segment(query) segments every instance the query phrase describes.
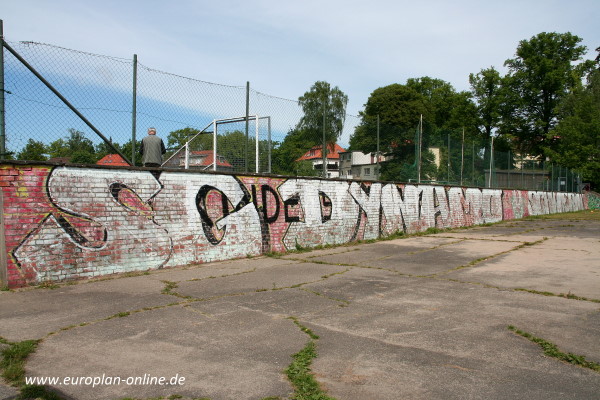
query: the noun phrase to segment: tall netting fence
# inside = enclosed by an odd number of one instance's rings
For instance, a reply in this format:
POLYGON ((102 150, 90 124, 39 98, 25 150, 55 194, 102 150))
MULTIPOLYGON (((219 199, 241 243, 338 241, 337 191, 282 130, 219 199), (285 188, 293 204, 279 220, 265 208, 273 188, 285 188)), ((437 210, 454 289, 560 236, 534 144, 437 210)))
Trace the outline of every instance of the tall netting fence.
MULTIPOLYGON (((303 115, 302 109, 297 101, 267 95, 246 86, 232 86, 212 83, 160 71, 146 66, 135 57, 125 59, 93 54, 36 42, 12 42, 5 42, 18 56, 4 48, 5 82, 5 158, 36 160, 66 160, 77 163, 95 163, 116 149, 132 164, 141 165, 139 150, 141 141, 149 127, 154 127, 168 149, 165 159, 170 167, 204 168, 211 162, 205 152, 213 150, 212 125, 217 120, 217 170, 229 170, 237 172, 271 172, 281 160, 273 155, 290 131, 296 129, 303 115), (85 121, 52 91, 48 85, 55 89, 75 109, 85 117, 85 121), (188 164, 183 153, 184 146, 193 153, 187 154, 188 164), (26 64, 42 76, 43 80, 38 78, 26 64), (96 131, 105 136, 105 141, 96 131), (193 143, 186 142, 194 137, 193 143)), ((345 128, 340 140, 347 142, 357 118, 353 118, 345 128)), ((313 142, 306 144, 308 150, 313 142)))
MULTIPOLYGON (((43 160, 50 158, 71 157, 80 162, 92 162, 93 158, 85 157, 103 151, 104 142, 36 76, 10 52, 4 50, 5 120, 6 156, 23 159, 43 160)), ((58 47, 28 42, 8 43, 37 71, 100 130, 116 143, 125 144, 131 137, 131 61, 69 50, 58 47)))
POLYGON ((380 168, 380 179, 410 182, 495 188, 579 192, 582 187, 580 175, 575 171, 563 167, 540 157, 533 157, 511 151, 506 139, 499 137, 484 137, 466 134, 460 129, 433 132, 418 128, 405 129, 384 125, 379 127, 382 138, 379 144, 385 159, 380 168))
POLYGON ((255 90, 246 85, 236 86, 217 84, 152 69, 133 56, 129 59, 98 55, 41 43, 7 41, 4 49, 4 108, 5 124, 2 159, 47 160, 86 164, 97 163, 116 152, 124 157, 123 164, 141 165, 140 144, 149 127, 155 127, 167 148, 163 166, 173 168, 305 176, 320 176, 473 186, 566 191, 578 191, 581 185, 577 173, 547 161, 513 153, 501 138, 483 138, 458 129, 442 131, 418 128, 415 115, 415 128, 407 129, 392 126, 368 124, 357 116, 345 114, 342 131, 338 132, 337 147, 329 149, 325 171, 322 157, 323 139, 319 131, 298 133, 304 111, 298 101, 276 97, 255 90), (351 143, 353 151, 361 151, 361 158, 349 153, 339 156, 351 143), (346 171, 342 171, 342 158, 348 161, 346 171))

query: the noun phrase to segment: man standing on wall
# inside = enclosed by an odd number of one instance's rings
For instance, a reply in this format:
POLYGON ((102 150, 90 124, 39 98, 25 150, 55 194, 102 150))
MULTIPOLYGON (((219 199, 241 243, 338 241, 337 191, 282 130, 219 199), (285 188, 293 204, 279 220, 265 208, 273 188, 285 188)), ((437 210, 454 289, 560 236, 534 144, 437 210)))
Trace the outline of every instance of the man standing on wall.
POLYGON ((166 150, 163 140, 160 137, 156 136, 156 129, 152 127, 148 129, 148 135, 143 140, 139 151, 142 156, 143 165, 146 167, 159 167, 162 162, 162 155, 165 154, 166 150))

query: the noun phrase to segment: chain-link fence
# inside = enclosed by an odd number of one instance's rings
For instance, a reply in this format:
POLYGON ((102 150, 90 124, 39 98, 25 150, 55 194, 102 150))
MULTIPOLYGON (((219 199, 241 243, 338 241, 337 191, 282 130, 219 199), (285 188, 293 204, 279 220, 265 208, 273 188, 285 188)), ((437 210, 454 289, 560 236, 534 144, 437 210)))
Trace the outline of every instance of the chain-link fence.
POLYGON ((461 136, 461 130, 438 135, 430 151, 436 153, 437 169, 437 179, 444 183, 497 188, 560 191, 580 191, 581 187, 580 176, 575 172, 546 160, 510 151, 509 146, 503 138, 475 139, 461 136))
MULTIPOLYGON (((377 165, 379 172, 377 179, 436 184, 497 188, 579 192, 583 187, 578 173, 548 161, 510 151, 510 144, 502 137, 483 138, 479 135, 465 133, 464 129, 427 131, 419 126, 409 129, 383 125, 379 126, 379 135, 374 134, 376 127, 363 124, 359 130, 363 132, 363 143, 367 148, 374 149, 376 137, 380 137, 378 145, 385 160, 377 165)), ((354 178, 364 178, 355 174, 354 178)))
MULTIPOLYGON (((155 127, 169 151, 165 160, 170 167, 204 168, 212 162, 205 153, 213 149, 212 136, 214 121, 217 127, 217 170, 230 170, 236 172, 271 172, 274 152, 289 132, 297 127, 303 113, 298 101, 285 99, 264 94, 247 86, 231 86, 212 83, 159 71, 145 66, 134 57, 130 60, 88 53, 42 43, 6 41, 7 45, 18 55, 4 49, 5 83, 5 158, 36 160, 50 159, 84 163, 95 163, 107 154, 116 152, 95 131, 99 131, 123 156, 140 166, 140 157, 137 151, 148 127, 155 127), (48 85, 61 94, 89 123, 83 120, 56 95, 48 85), (187 148, 193 153, 183 154, 183 146, 199 132, 203 132, 187 148), (39 73, 48 84, 34 75, 31 68, 39 73)), ((340 141, 346 143, 359 121, 358 117, 348 115, 340 141)), ((313 144, 307 143, 306 152, 313 144)))
MULTIPOLYGON (((321 176, 323 163, 319 148, 323 141, 317 132, 312 137, 291 135, 305 114, 298 101, 267 95, 245 86, 221 85, 159 71, 145 66, 134 56, 130 60, 88 53, 36 42, 7 42, 4 50, 5 150, 4 157, 28 160, 54 160, 77 163, 101 163, 104 156, 117 152, 136 165, 142 164, 138 150, 148 127, 155 127, 168 148, 164 163, 164 167, 237 172, 250 172, 321 176)), ((579 191, 581 184, 576 173, 551 163, 512 153, 501 139, 488 139, 460 130, 430 132, 419 128, 403 129, 393 126, 367 124, 356 116, 346 115, 338 146, 329 150, 334 156, 327 159, 328 176, 359 179, 380 179, 397 181, 542 190, 579 191), (340 158, 338 153, 346 150, 354 133, 353 147, 368 154, 355 157, 350 152, 340 158)))

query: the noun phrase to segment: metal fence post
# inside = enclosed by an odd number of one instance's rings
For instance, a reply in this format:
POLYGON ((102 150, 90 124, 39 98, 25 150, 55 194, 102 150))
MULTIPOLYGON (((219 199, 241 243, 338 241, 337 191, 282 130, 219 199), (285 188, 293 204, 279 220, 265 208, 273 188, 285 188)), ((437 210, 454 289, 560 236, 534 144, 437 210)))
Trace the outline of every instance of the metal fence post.
POLYGON ((491 137, 490 154, 490 161, 489 172, 488 187, 491 188, 492 186, 492 177, 493 159, 494 155, 493 154, 493 148, 494 136, 491 137))
POLYGON ((3 22, 4 21, 0 20, 0 158, 5 158, 6 156, 5 116, 5 99, 4 92, 5 94, 4 77, 4 43, 3 26, 3 22))
MULTIPOLYGON (((217 171, 217 121, 213 119, 213 171, 217 171)), ((246 118, 246 125, 248 122, 248 118, 246 118)), ((247 156, 246 158, 246 167, 247 165, 247 156)))
MULTIPOLYGON (((246 108, 245 131, 245 135, 244 152, 245 166, 243 171, 248 172, 249 165, 248 160, 248 155, 249 125, 249 116, 250 104, 249 106, 250 100, 250 83, 251 82, 247 81, 246 90, 246 108)), ((215 126, 216 129, 216 123, 215 126)))
POLYGON ((511 156, 510 158, 511 154, 509 149, 507 157, 507 180, 506 187, 511 188, 511 156))
POLYGON ((451 160, 450 147, 450 133, 448 133, 447 137, 448 147, 448 151, 447 170, 447 182, 449 185, 450 181, 450 173, 451 163, 450 158, 451 160))
POLYGON ((476 141, 472 140, 472 181, 471 185, 474 186, 476 186, 475 181, 475 142, 476 141))
POLYGON ((184 148, 185 146, 185 156, 184 169, 189 169, 189 142, 190 141, 186 142, 184 148))
POLYGON ((136 143, 136 129, 137 107, 137 66, 138 62, 137 61, 137 54, 134 54, 133 61, 133 87, 132 110, 132 153, 131 157, 132 165, 135 165, 136 143))
POLYGON ((259 119, 258 115, 255 115, 255 146, 256 150, 255 159, 255 171, 258 175, 259 171, 259 119))
MULTIPOLYGON (((376 180, 379 180, 380 173, 379 175, 380 167, 379 162, 380 142, 380 116, 378 113, 377 118, 377 137, 376 158, 376 165, 377 163, 376 170, 376 180)), ((420 184, 420 169, 419 172, 419 181, 418 181, 420 184)))
POLYGON ((271 129, 271 116, 267 117, 268 125, 268 173, 272 173, 272 148, 271 129))

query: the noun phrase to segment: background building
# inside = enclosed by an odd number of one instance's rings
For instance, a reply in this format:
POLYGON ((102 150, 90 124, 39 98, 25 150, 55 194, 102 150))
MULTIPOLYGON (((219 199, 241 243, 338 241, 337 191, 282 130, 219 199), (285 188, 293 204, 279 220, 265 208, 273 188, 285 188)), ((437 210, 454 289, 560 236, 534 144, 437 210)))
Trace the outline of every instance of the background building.
MULTIPOLYGON (((340 153, 344 153, 346 150, 337 144, 327 144, 327 178, 335 178, 340 176, 339 172, 340 162, 340 153)), ((313 147, 297 160, 295 161, 311 161, 314 170, 323 171, 323 163, 322 146, 318 145, 313 147)))

